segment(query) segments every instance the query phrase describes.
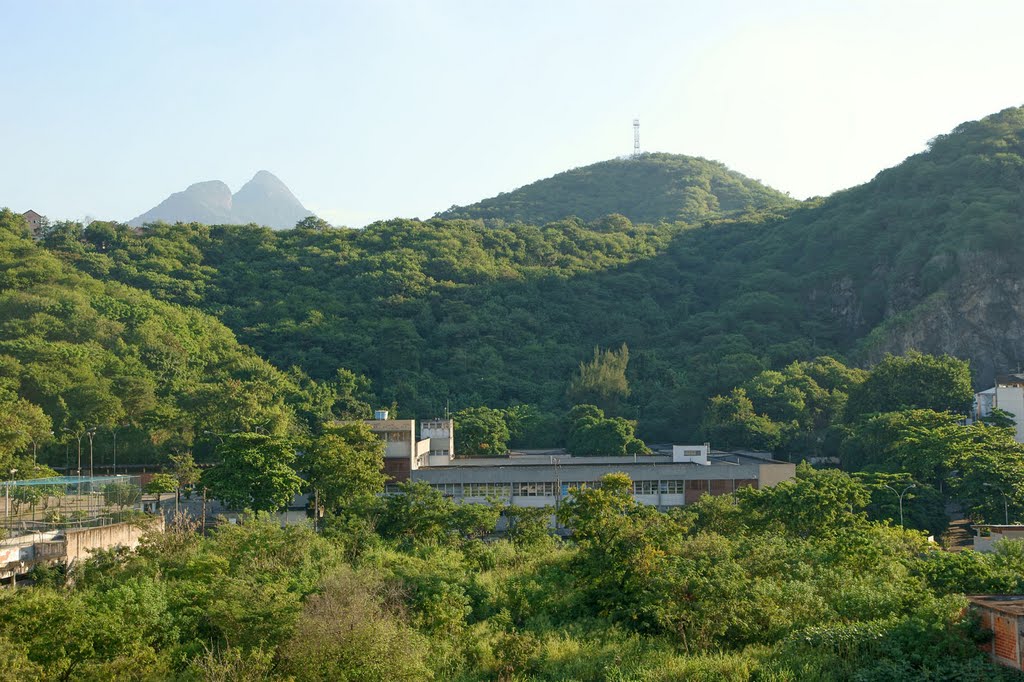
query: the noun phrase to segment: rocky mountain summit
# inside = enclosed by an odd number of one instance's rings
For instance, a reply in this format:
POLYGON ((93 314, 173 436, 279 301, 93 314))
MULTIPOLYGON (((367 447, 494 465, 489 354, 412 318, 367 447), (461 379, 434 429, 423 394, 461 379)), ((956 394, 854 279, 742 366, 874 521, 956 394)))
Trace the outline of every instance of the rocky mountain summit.
POLYGON ((155 207, 131 220, 128 224, 136 226, 158 221, 169 222, 199 222, 209 224, 242 224, 255 223, 277 229, 288 229, 312 213, 304 207, 281 180, 268 171, 262 170, 234 194, 225 183, 217 180, 194 183, 183 191, 174 193, 155 207))

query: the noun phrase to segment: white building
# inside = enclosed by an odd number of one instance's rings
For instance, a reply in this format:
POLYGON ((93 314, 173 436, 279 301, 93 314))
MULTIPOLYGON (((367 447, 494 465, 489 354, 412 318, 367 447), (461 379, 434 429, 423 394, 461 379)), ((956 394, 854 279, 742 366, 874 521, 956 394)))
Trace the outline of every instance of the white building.
POLYGON ((1024 442, 1024 374, 1010 374, 997 376, 995 386, 975 394, 974 414, 975 420, 990 416, 994 409, 998 409, 1010 414, 1016 422, 1016 432, 1015 439, 1019 442, 1024 442))

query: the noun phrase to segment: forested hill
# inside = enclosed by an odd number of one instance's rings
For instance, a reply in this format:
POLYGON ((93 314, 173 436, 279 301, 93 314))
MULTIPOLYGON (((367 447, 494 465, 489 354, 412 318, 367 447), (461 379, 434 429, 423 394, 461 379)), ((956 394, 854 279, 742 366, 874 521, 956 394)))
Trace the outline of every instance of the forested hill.
MULTIPOLYGON (((571 402, 566 392, 579 363, 593 357, 594 347, 629 347, 629 393, 619 405, 620 414, 638 418, 643 438, 676 441, 695 437, 708 396, 728 390, 762 370, 828 352, 862 362, 912 346, 969 358, 979 384, 1024 357, 1024 283, 1021 229, 1024 212, 1024 110, 1010 109, 937 138, 929 149, 859 187, 793 210, 787 217, 718 221, 694 228, 681 224, 637 225, 622 217, 557 221, 541 226, 460 221, 393 221, 358 230, 317 229, 315 221, 280 233, 247 226, 159 225, 137 235, 119 225, 57 226, 43 240, 66 260, 100 277, 118 279, 178 303, 196 305, 216 315, 277 367, 300 366, 315 379, 331 378, 340 366, 368 376, 381 403, 397 402, 403 414, 422 416, 473 405, 536 404, 543 414, 562 415, 571 402)), ((538 426, 537 434, 551 438, 552 430, 538 426)))
POLYGON ((841 333, 837 338, 843 348, 852 348, 859 362, 876 362, 886 352, 898 353, 910 348, 970 358, 977 385, 991 385, 995 374, 1019 366, 1024 355, 1024 108, 1010 108, 980 120, 966 123, 930 142, 929 149, 884 172, 867 184, 831 196, 817 208, 797 212, 763 234, 744 231, 734 237, 745 242, 752 273, 784 272, 797 278, 799 296, 808 304, 825 305, 841 333))
MULTIPOLYGON (((200 311, 157 300, 150 294, 113 280, 100 281, 68 266, 27 237, 28 228, 22 218, 5 209, 0 212, 0 464, 8 462, 13 453, 31 451, 29 445, 46 446, 55 439, 66 441, 65 429, 80 438, 88 428, 98 427, 96 465, 112 463, 112 428, 119 428, 120 461, 154 461, 154 454, 189 448, 196 440, 210 440, 204 431, 218 433, 258 428, 266 432, 291 433, 299 431, 306 398, 301 376, 284 374, 238 343, 231 331, 214 318, 200 311)), ((69 446, 53 446, 60 456, 49 461, 64 466, 66 452, 77 466, 77 449, 73 437, 69 446)))
POLYGON ((798 202, 775 190, 729 169, 721 163, 700 158, 660 153, 648 153, 635 158, 615 159, 567 171, 469 206, 455 206, 437 215, 443 219, 493 219, 530 224, 545 224, 574 215, 589 222, 610 214, 622 214, 634 223, 684 222, 695 223, 708 219, 749 212, 770 212, 793 208, 798 202))

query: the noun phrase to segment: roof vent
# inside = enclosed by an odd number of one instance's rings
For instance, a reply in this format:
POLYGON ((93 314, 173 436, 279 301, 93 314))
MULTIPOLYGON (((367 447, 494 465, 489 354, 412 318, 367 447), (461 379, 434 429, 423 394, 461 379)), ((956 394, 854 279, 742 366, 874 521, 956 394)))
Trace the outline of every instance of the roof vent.
POLYGON ((389 414, 388 410, 375 410, 374 415, 374 420, 387 420, 389 414))

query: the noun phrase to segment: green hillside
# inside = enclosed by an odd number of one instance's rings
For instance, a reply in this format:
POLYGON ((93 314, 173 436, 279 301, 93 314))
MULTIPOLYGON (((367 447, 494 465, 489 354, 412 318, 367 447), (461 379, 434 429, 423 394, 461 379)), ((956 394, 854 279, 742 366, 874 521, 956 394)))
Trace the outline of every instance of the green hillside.
POLYGON ((615 159, 567 171, 465 207, 454 206, 436 216, 443 219, 492 219, 530 224, 546 224, 572 215, 589 222, 610 214, 622 214, 634 223, 684 222, 694 223, 713 218, 741 213, 786 210, 798 204, 785 195, 727 168, 721 163, 700 158, 660 153, 648 153, 635 158, 615 159))
POLYGON ((28 239, 22 218, 5 209, 0 212, 0 426, 0 461, 30 452, 33 445, 55 465, 64 466, 66 456, 77 466, 77 438, 86 430, 97 426, 95 464, 111 464, 114 427, 118 429, 119 462, 152 462, 160 456, 211 438, 204 431, 219 433, 257 428, 267 432, 292 433, 302 429, 302 415, 308 401, 301 390, 302 377, 285 375, 236 341, 234 334, 219 321, 195 309, 157 300, 152 295, 110 279, 104 282, 77 271, 28 239))
MULTIPOLYGON (((535 404, 543 415, 562 415, 570 403, 566 393, 578 364, 593 357, 594 348, 629 347, 629 394, 619 407, 620 415, 638 418, 642 437, 658 440, 694 439, 707 398, 744 382, 759 371, 829 352, 862 363, 907 347, 970 358, 977 382, 1024 356, 1021 302, 1020 231, 1024 205, 1024 110, 1010 109, 937 138, 929 149, 867 183, 778 217, 716 220, 698 228, 635 225, 624 217, 556 221, 543 226, 483 224, 478 221, 390 221, 359 230, 299 229, 275 233, 254 227, 185 225, 154 227, 139 235, 112 225, 68 226, 46 238, 49 245, 84 270, 146 288, 163 299, 194 304, 215 315, 277 367, 299 366, 316 379, 328 379, 342 366, 371 378, 380 401, 419 416, 475 405, 535 404)), ((553 438, 553 418, 538 424, 533 442, 553 438)))

